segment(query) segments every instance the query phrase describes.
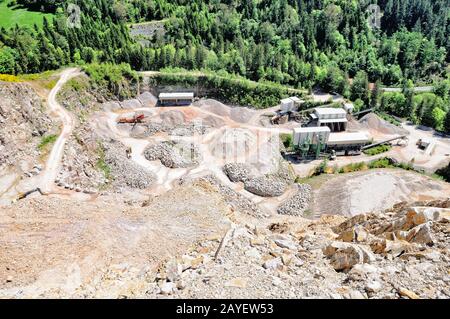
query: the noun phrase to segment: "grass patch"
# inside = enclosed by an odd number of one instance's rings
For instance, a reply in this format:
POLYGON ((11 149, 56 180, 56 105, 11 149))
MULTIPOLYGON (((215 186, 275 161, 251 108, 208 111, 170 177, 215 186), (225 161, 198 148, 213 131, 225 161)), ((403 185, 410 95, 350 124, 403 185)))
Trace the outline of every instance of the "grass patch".
POLYGON ((400 163, 396 161, 386 157, 379 159, 375 160, 368 163, 362 162, 349 164, 340 168, 336 166, 328 166, 328 162, 325 160, 318 166, 315 169, 310 177, 306 178, 297 178, 296 181, 298 183, 304 183, 313 177, 316 177, 324 175, 337 174, 345 174, 355 172, 364 171, 372 169, 389 168, 394 168, 401 169, 409 171, 414 171, 418 173, 423 174, 423 172, 417 170, 413 167, 412 163, 400 163))
POLYGON ((40 73, 26 74, 22 74, 17 76, 20 80, 25 81, 26 81, 47 80, 55 74, 55 71, 53 70, 49 70, 51 71, 47 71, 40 73))
POLYGON ((365 152, 363 153, 369 156, 373 156, 387 152, 391 150, 393 146, 389 145, 381 145, 362 151, 365 152))
POLYGON ((39 142, 38 149, 41 151, 47 148, 47 146, 54 144, 57 139, 57 135, 52 134, 52 135, 43 136, 40 143, 39 142))
POLYGON ((13 1, 7 0, 0 0, 0 27, 4 27, 6 29, 13 27, 17 24, 20 26, 28 26, 33 27, 35 23, 38 27, 42 27, 43 23, 43 19, 44 15, 50 23, 54 16, 53 14, 34 11, 29 10, 19 5, 7 6, 13 1))
POLYGON ((450 163, 449 165, 436 171, 434 175, 437 178, 445 181, 450 183, 450 163))

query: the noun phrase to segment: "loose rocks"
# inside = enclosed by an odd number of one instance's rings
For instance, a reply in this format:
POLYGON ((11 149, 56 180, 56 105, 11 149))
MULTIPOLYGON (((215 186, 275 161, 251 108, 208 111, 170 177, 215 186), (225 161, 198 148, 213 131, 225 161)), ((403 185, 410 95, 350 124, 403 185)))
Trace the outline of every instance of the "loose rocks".
POLYGON ((251 167, 248 165, 240 163, 228 163, 223 167, 223 171, 228 177, 232 182, 244 182, 252 178, 251 167))
POLYGON ((249 180, 245 182, 245 189, 250 192, 256 195, 263 197, 276 197, 280 196, 285 193, 287 188, 287 184, 283 181, 277 178, 264 176, 260 176, 249 180))
POLYGON ((123 184, 132 188, 143 189, 150 187, 157 177, 152 173, 146 170, 126 157, 125 146, 120 146, 119 143, 112 143, 105 146, 105 161, 111 168, 112 174, 114 175, 116 184, 123 184))
POLYGON ((287 215, 300 216, 308 209, 311 198, 312 190, 310 185, 304 184, 300 184, 302 185, 298 185, 298 189, 297 193, 282 204, 278 208, 277 213, 283 215, 287 215))
POLYGON ((158 144, 148 146, 145 150, 144 153, 145 158, 150 161, 160 160, 163 165, 169 168, 184 168, 196 166, 198 163, 200 158, 200 154, 197 147, 194 144, 177 141, 165 141, 158 144))

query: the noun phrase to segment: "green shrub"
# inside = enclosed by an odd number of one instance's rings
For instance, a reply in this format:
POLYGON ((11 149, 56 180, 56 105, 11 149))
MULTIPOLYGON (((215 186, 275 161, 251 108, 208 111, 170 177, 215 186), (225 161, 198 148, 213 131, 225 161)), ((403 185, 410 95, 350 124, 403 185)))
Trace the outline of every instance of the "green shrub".
POLYGON ((46 135, 48 136, 43 136, 40 143, 39 142, 38 149, 41 150, 42 150, 47 146, 52 144, 57 140, 57 136, 55 135, 46 135))
POLYGON ((100 64, 96 63, 84 65, 83 70, 88 74, 93 85, 98 88, 105 88, 109 91, 109 95, 117 97, 120 99, 130 98, 137 94, 136 86, 138 86, 140 77, 136 71, 132 70, 129 64, 124 63, 120 64, 104 63, 100 64))
POLYGON ((292 149, 293 147, 293 139, 292 134, 280 134, 280 138, 283 144, 286 149, 292 149))
POLYGON ((98 152, 99 157, 96 164, 96 166, 97 168, 102 171, 106 179, 111 180, 112 176, 111 174, 111 170, 110 166, 106 163, 105 156, 105 152, 103 146, 100 144, 99 143, 98 152))
POLYGON ((380 145, 363 151, 366 155, 370 156, 374 156, 382 153, 390 151, 392 148, 392 146, 390 145, 380 145))

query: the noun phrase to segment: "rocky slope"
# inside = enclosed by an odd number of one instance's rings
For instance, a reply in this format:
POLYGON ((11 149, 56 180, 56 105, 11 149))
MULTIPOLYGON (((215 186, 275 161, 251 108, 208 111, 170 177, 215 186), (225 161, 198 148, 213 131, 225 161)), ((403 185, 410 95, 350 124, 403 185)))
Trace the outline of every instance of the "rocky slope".
POLYGON ((243 225, 235 222, 222 241, 218 237, 214 240, 201 242, 186 253, 163 264, 155 278, 154 289, 149 292, 148 297, 221 298, 334 298, 338 299, 397 298, 450 298, 450 277, 448 271, 450 256, 450 200, 440 202, 401 204, 380 214, 359 215, 349 219, 338 216, 322 216, 320 220, 311 222, 296 221, 243 225))
POLYGON ((93 118, 97 112, 107 109, 124 109, 128 107, 134 108, 153 103, 151 94, 141 94, 136 100, 114 101, 106 101, 110 93, 92 87, 87 76, 81 75, 69 81, 58 94, 58 101, 76 117, 77 123, 74 133, 69 139, 64 151, 62 168, 58 175, 56 182, 59 186, 87 193, 93 193, 103 190, 112 188, 116 191, 126 187, 141 189, 149 187, 154 180, 154 176, 131 161, 126 155, 126 147, 115 141, 98 130, 93 124, 93 118))
POLYGON ((42 100, 29 85, 22 83, 10 83, 0 82, 0 171, 8 167, 18 168, 21 173, 28 173, 36 165, 40 165, 40 158, 43 150, 39 150, 38 146, 42 141, 43 137, 48 135, 55 134, 58 130, 55 124, 45 112, 42 100))

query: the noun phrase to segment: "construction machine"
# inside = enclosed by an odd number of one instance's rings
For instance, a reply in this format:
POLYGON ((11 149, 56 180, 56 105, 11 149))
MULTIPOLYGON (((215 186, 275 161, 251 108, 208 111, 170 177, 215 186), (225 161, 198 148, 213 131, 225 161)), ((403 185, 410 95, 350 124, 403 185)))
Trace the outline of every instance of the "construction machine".
POLYGON ((145 117, 144 113, 139 115, 135 115, 134 117, 130 118, 119 118, 117 121, 117 123, 122 124, 133 124, 142 123, 145 117))
POLYGON ((24 193, 19 194, 19 196, 12 202, 18 202, 16 201, 22 200, 26 198, 32 194, 39 191, 40 195, 44 195, 44 194, 40 188, 36 188, 34 189, 33 189, 24 193))

